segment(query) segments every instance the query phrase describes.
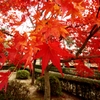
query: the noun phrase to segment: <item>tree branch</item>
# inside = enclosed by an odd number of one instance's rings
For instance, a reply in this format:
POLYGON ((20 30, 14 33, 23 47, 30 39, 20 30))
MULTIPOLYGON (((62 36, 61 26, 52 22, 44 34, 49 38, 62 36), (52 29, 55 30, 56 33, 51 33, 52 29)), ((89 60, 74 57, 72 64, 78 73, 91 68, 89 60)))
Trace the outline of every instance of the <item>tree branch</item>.
POLYGON ((90 56, 81 56, 73 58, 73 57, 66 60, 61 60, 62 63, 70 62, 72 60, 85 59, 91 59, 96 58, 100 58, 100 55, 94 55, 90 56))
POLYGON ((9 32, 4 29, 1 29, 0 31, 4 34, 8 35, 9 36, 14 36, 10 34, 9 33, 9 32))
POLYGON ((89 41, 89 38, 90 40, 92 36, 98 31, 99 31, 100 27, 96 27, 98 26, 95 24, 90 32, 89 36, 88 36, 83 44, 77 52, 76 55, 77 58, 79 55, 85 47, 86 46, 88 41, 89 41))
POLYGON ((29 17, 31 23, 34 29, 34 24, 31 17, 29 17))

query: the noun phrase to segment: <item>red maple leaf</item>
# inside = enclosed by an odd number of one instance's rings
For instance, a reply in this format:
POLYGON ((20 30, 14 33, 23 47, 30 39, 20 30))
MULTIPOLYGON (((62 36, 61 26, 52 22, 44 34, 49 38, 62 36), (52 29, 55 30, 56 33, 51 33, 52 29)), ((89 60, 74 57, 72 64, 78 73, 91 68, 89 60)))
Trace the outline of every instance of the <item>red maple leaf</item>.
POLYGON ((76 68, 77 73, 81 76, 88 77, 89 76, 93 76, 94 75, 94 71, 90 68, 89 68, 86 66, 85 66, 84 62, 80 60, 76 60, 76 63, 78 64, 74 65, 76 68))
POLYGON ((9 71, 5 72, 0 72, 0 89, 1 91, 4 87, 5 92, 6 91, 8 80, 8 76, 9 76, 11 72, 9 71))
POLYGON ((60 5, 63 12, 63 13, 67 11, 68 9, 69 11, 69 8, 73 6, 72 3, 72 1, 70 0, 55 0, 56 3, 60 5))
POLYGON ((39 46, 40 50, 37 54, 36 53, 35 59, 40 58, 42 58, 42 74, 44 74, 44 72, 48 65, 49 61, 51 61, 55 67, 59 70, 59 72, 63 75, 60 63, 60 58, 67 57, 72 54, 68 54, 70 53, 66 50, 61 48, 60 43, 61 42, 55 41, 50 41, 47 43, 43 43, 43 45, 39 46))
POLYGON ((33 48, 28 46, 28 49, 27 50, 29 51, 25 52, 24 53, 24 54, 21 60, 20 59, 20 63, 24 63, 25 64, 24 67, 25 68, 29 66, 30 70, 32 70, 33 66, 32 61, 33 63, 33 48))

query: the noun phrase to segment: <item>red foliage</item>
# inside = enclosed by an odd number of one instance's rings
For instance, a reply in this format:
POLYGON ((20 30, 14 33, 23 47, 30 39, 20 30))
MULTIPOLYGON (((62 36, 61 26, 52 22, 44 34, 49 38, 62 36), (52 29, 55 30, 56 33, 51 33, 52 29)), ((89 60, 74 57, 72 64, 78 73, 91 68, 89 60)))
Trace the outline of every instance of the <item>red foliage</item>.
MULTIPOLYGON (((94 61, 98 66, 98 68, 100 68, 99 66, 100 62, 99 58, 92 58, 88 56, 99 55, 100 55, 100 34, 100 4, 99 0, 46 0, 1 0, 0 3, 0 20, 2 24, 0 24, 0 27, 4 24, 9 26, 9 34, 5 32, 3 32, 1 28, 0 35, 0 69, 7 62, 12 63, 16 65, 16 67, 20 67, 23 63, 25 67, 29 66, 31 70, 33 68, 32 64, 34 59, 42 58, 42 75, 49 64, 50 61, 60 72, 62 75, 61 62, 59 61, 66 60, 68 65, 67 61, 76 60, 78 59, 78 57, 82 58, 83 56, 83 61, 79 60, 77 61, 78 65, 75 66, 77 70, 80 74, 85 72, 85 75, 93 75, 93 71, 85 66, 84 65, 84 59, 86 60, 87 59, 92 62, 94 61), (26 33, 21 33, 15 30, 17 29, 15 28, 23 24, 27 19, 30 19, 31 24, 33 25, 33 29, 26 33), (70 37, 72 40, 72 45, 75 43, 76 48, 70 50, 70 49, 66 48, 66 43, 61 41, 68 41, 66 37, 70 37), (18 15, 16 15, 16 11, 18 11, 22 13, 21 18, 18 18, 18 15), (11 36, 11 40, 7 40, 6 36, 11 36), (10 13, 11 10, 15 11, 15 12, 10 13), (76 53, 78 53, 77 57, 76 53)), ((0 84, 0 89, 4 87, 6 87, 6 85, 8 78, 9 72, 7 73, 1 73, 0 80, 2 81, 0 84), (3 81, 3 77, 5 77, 4 79, 3 81)))
POLYGON ((76 71, 79 72, 77 74, 81 76, 88 77, 89 76, 93 76, 94 74, 93 70, 90 68, 84 65, 84 62, 81 60, 76 60, 75 63, 78 63, 74 66, 76 67, 76 71))
POLYGON ((71 56, 71 54, 66 50, 61 48, 60 46, 60 42, 58 42, 54 40, 55 41, 48 41, 48 43, 44 43, 44 44, 39 46, 40 50, 39 53, 38 51, 35 57, 35 59, 40 58, 42 58, 42 73, 43 75, 46 68, 47 67, 49 62, 51 61, 56 68, 57 66, 57 68, 62 75, 62 70, 60 64, 60 58, 67 58, 71 56))
POLYGON ((10 74, 9 70, 8 72, 0 72, 0 89, 1 91, 4 87, 5 92, 7 87, 8 81, 8 77, 10 74))

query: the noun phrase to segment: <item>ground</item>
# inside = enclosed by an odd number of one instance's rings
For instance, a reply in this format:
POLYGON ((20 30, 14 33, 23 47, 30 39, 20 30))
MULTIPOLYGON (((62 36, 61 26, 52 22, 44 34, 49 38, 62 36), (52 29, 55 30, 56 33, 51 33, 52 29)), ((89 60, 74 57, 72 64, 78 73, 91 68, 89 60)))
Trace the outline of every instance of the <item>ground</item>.
MULTIPOLYGON (((26 79, 28 80, 20 80, 20 82, 26 83, 26 84, 29 88, 30 92, 30 96, 31 100, 44 100, 43 97, 43 95, 38 92, 37 91, 37 86, 36 85, 32 86, 31 83, 31 79, 26 79)), ((52 97, 51 100, 82 100, 74 96, 64 92, 63 91, 62 96, 58 97, 52 97)), ((9 80, 9 81, 15 79, 16 75, 16 72, 14 72, 10 75, 9 80)))

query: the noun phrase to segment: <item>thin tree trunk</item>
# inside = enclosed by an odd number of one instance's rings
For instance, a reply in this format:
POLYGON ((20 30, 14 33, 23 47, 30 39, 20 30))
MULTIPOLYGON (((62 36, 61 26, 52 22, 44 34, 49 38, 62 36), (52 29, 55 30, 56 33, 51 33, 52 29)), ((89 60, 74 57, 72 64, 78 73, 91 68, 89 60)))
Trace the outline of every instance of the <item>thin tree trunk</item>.
POLYGON ((50 96, 51 98, 50 93, 50 87, 49 74, 49 70, 47 69, 45 70, 44 79, 45 83, 45 87, 44 100, 50 100, 50 96))
POLYGON ((35 66, 36 60, 34 60, 32 73, 32 78, 31 85, 34 85, 35 75, 35 66))

